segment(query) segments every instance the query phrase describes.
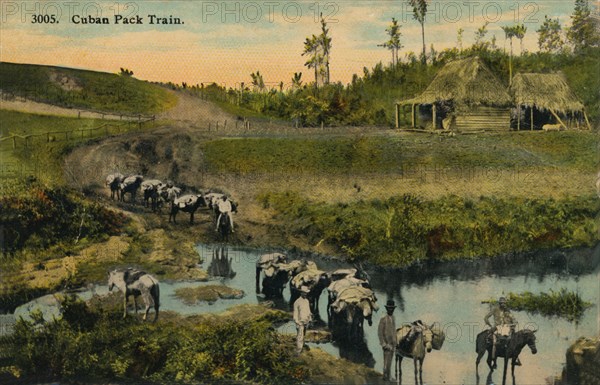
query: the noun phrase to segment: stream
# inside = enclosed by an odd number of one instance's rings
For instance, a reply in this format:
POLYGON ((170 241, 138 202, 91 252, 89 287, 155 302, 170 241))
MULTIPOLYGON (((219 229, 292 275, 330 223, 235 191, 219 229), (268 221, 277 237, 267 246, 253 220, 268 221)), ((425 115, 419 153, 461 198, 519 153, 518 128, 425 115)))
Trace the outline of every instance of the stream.
MULTIPOLYGON (((595 304, 575 323, 564 319, 520 312, 512 312, 519 322, 518 328, 536 328, 538 354, 533 355, 527 346, 520 355, 523 366, 515 369, 517 384, 544 384, 546 379, 559 375, 564 367, 566 349, 581 336, 591 337, 600 334, 600 244, 594 249, 585 249, 566 252, 552 251, 529 256, 509 256, 491 260, 479 260, 443 263, 434 265, 425 264, 404 270, 367 268, 380 308, 373 316, 373 326, 364 325, 365 343, 345 346, 336 343, 308 344, 310 348, 318 347, 334 355, 367 365, 381 372, 383 355, 377 339, 377 324, 386 311, 383 307, 387 299, 393 299, 397 306, 394 314, 397 326, 419 319, 429 324, 437 321, 446 333, 446 340, 441 350, 427 354, 424 364, 423 379, 425 383, 475 384, 475 335, 484 328, 483 319, 489 308, 482 301, 498 297, 509 292, 519 293, 527 291, 534 293, 557 291, 563 288, 578 292, 584 300, 595 304)), ((260 255, 271 251, 212 245, 197 245, 202 267, 216 278, 208 282, 161 282, 161 310, 171 310, 185 315, 209 312, 221 312, 234 305, 244 303, 255 304, 265 300, 255 293, 255 264, 260 255), (173 295, 177 288, 219 283, 245 291, 245 295, 242 299, 218 300, 212 304, 204 303, 188 306, 173 295)), ((313 257, 319 268, 325 271, 348 267, 348 264, 332 258, 313 257)), ((413 369, 412 359, 403 361, 403 380, 412 383, 413 369)), ((84 300, 94 294, 102 295, 108 292, 106 285, 79 293, 84 300)), ((319 304, 320 313, 325 325, 327 320, 327 293, 323 292, 319 304)), ((275 307, 289 311, 289 287, 285 288, 282 301, 275 301, 275 307)), ((37 306, 35 301, 17 308, 15 315, 24 315, 37 306)), ((484 358, 478 367, 484 384, 489 372, 484 358)), ((295 334, 293 322, 279 328, 279 332, 295 334)), ((498 383, 503 379, 496 370, 488 380, 498 383)), ((53 302, 46 296, 38 301, 42 303, 53 302)), ((288 252, 288 260, 300 258, 288 252)), ((51 314, 51 306, 44 309, 51 314)), ((499 359, 499 367, 504 363, 499 359)))

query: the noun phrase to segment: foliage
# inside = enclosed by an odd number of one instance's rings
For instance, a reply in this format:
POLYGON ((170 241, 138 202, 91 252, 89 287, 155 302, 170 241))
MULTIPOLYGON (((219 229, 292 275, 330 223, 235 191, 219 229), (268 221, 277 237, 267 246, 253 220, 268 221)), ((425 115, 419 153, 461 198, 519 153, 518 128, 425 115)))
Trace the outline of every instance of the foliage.
POLYGON ((110 235, 115 235, 120 232, 125 222, 125 216, 104 208, 101 204, 85 200, 79 195, 64 188, 50 188, 34 181, 15 181, 11 186, 5 186, 0 197, 0 221, 3 225, 3 231, 10 233, 4 235, 3 249, 12 252, 24 249, 35 250, 41 250, 60 243, 73 244, 76 240, 89 239, 96 239, 110 235))
POLYGON ((18 320, 12 336, 3 337, 2 344, 12 363, 26 378, 38 376, 49 379, 73 380, 77 379, 140 380, 164 383, 193 383, 245 381, 264 384, 296 383, 304 377, 295 377, 300 371, 298 362, 293 355, 293 349, 282 341, 270 322, 264 319, 240 321, 217 322, 203 321, 195 323, 173 315, 155 324, 148 323, 129 317, 123 320, 117 304, 87 304, 73 298, 67 298, 63 305, 63 318, 48 323, 35 316, 33 321, 18 320))
POLYGON ((575 52, 581 52, 590 47, 598 47, 600 43, 600 36, 597 29, 596 21, 592 18, 588 0, 575 0, 575 8, 571 18, 571 26, 567 32, 567 38, 573 47, 575 52))
POLYGON ((560 51, 564 46, 564 42, 561 35, 562 29, 558 18, 554 19, 549 18, 546 14, 543 24, 540 27, 536 32, 538 32, 538 46, 540 51, 554 53, 560 51))
POLYGON ((549 293, 534 294, 530 292, 525 292, 517 294, 512 292, 507 295, 507 306, 511 309, 519 311, 526 311, 532 313, 539 313, 546 316, 554 316, 563 317, 571 321, 576 321, 580 319, 587 308, 592 307, 591 303, 584 301, 578 293, 569 291, 564 287, 557 291, 550 289, 549 293))
POLYGON ((398 54, 399 50, 403 47, 400 41, 401 34, 400 29, 401 26, 398 24, 398 20, 392 17, 392 22, 389 27, 385 31, 388 36, 389 36, 389 40, 378 46, 386 48, 390 50, 392 54, 392 62, 391 60, 392 68, 396 66, 398 62, 398 54))
POLYGON ((152 113, 159 112, 174 105, 177 98, 164 89, 155 85, 135 79, 129 76, 65 68, 0 62, 0 82, 3 91, 38 101, 68 107, 73 107, 130 113, 152 113))
POLYGON ((454 196, 450 196, 428 201, 410 194, 387 199, 339 204, 316 203, 301 197, 297 192, 263 193, 258 199, 264 206, 275 209, 279 218, 283 220, 286 232, 299 236, 308 236, 311 243, 327 242, 352 259, 365 260, 384 265, 406 266, 425 259, 441 260, 471 257, 491 257, 505 253, 569 247, 590 246, 598 241, 598 224, 595 219, 600 207, 597 197, 558 200, 546 199, 480 197, 476 200, 454 196))

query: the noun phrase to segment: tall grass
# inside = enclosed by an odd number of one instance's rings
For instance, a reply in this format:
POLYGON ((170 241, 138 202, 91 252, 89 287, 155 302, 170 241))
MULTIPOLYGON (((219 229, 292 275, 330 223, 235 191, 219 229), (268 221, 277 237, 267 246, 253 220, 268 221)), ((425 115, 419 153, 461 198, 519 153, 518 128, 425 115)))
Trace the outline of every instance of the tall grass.
POLYGON ((600 211, 600 201, 594 196, 577 198, 551 199, 482 197, 477 200, 455 196, 447 196, 431 200, 409 194, 386 199, 335 204, 313 202, 297 193, 289 192, 269 192, 261 194, 258 198, 265 208, 275 209, 275 219, 282 224, 280 228, 282 233, 306 238, 310 244, 326 242, 351 259, 366 260, 380 265, 405 266, 424 260, 443 260, 484 257, 491 257, 511 252, 525 252, 534 250, 591 246, 600 239, 597 216, 600 211))
POLYGON ((509 293, 507 296, 507 304, 510 309, 521 311, 526 311, 532 313, 539 313, 546 316, 556 316, 565 318, 571 321, 577 321, 582 317, 586 309, 592 306, 592 303, 583 300, 578 292, 569 291, 564 287, 557 291, 550 289, 549 293, 543 292, 536 294, 530 292, 516 293, 509 293))

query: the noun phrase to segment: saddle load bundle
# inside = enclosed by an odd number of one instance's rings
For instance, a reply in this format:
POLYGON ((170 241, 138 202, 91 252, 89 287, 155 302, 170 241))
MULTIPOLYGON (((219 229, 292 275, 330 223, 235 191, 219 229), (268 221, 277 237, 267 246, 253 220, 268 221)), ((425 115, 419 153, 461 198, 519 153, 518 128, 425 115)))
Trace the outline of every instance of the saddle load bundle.
POLYGON ((377 300, 375 294, 371 289, 360 286, 353 286, 345 289, 340 292, 337 297, 335 302, 331 305, 333 309, 337 312, 339 307, 340 302, 344 302, 347 304, 354 304, 356 305, 365 300, 369 301, 370 306, 374 311, 378 311, 377 300))
POLYGON ((303 286, 307 287, 310 289, 314 287, 325 273, 326 272, 314 268, 313 269, 309 269, 301 272, 295 276, 292 280, 292 285, 296 288, 300 288, 303 286))

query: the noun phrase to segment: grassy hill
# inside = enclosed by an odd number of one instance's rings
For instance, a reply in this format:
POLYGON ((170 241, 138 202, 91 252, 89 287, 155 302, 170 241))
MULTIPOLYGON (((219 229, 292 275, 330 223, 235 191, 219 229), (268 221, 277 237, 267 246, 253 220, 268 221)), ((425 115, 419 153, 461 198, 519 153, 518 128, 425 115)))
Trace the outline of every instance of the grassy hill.
POLYGON ((68 107, 76 107, 94 110, 149 114, 159 112, 173 106, 176 102, 176 97, 163 88, 128 76, 91 71, 58 67, 0 62, 0 88, 3 92, 50 104, 68 107))

